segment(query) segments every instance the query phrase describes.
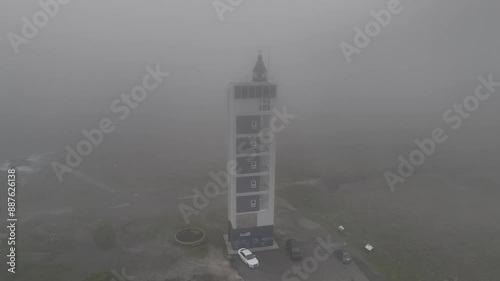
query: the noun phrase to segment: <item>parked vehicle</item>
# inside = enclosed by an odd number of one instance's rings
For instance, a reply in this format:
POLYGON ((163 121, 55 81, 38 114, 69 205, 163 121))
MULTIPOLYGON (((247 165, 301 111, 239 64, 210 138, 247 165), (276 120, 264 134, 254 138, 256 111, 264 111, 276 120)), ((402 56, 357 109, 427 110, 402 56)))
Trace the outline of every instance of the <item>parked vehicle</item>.
POLYGON ((302 255, 301 250, 299 246, 297 241, 293 239, 288 239, 286 245, 287 243, 287 250, 290 256, 293 260, 300 260, 303 258, 302 255))
POLYGON ((334 251, 334 255, 344 264, 348 264, 352 262, 352 258, 349 252, 342 249, 338 249, 334 251))
POLYGON ((239 256, 245 264, 247 264, 249 268, 255 268, 259 266, 259 262, 254 254, 249 250, 245 248, 242 248, 238 250, 238 254, 239 256))

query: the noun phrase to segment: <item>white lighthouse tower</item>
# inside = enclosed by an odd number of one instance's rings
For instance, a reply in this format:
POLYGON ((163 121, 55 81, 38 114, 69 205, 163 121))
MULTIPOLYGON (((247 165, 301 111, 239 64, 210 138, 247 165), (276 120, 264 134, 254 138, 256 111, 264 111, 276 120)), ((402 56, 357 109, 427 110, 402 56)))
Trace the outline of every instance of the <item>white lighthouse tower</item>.
POLYGON ((253 70, 252 82, 230 83, 227 97, 229 121, 229 130, 228 160, 236 165, 236 173, 230 174, 228 182, 228 234, 227 239, 233 250, 241 248, 251 248, 272 247, 274 242, 275 164, 275 151, 276 141, 275 137, 270 135, 271 110, 275 107, 277 92, 277 86, 267 81, 267 71, 260 54, 253 70))

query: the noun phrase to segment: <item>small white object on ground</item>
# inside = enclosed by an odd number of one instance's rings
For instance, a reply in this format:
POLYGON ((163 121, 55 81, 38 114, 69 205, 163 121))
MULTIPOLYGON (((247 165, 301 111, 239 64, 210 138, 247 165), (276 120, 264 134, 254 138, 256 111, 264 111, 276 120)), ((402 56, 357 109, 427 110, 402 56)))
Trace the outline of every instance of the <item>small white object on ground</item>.
POLYGON ((345 228, 341 225, 338 227, 340 231, 343 231, 345 228))
POLYGON ((119 208, 125 207, 130 205, 130 203, 124 203, 122 204, 121 204, 109 207, 110 208, 114 209, 119 208))
POLYGON ((368 244, 364 247, 369 251, 372 251, 373 247, 372 245, 368 244))

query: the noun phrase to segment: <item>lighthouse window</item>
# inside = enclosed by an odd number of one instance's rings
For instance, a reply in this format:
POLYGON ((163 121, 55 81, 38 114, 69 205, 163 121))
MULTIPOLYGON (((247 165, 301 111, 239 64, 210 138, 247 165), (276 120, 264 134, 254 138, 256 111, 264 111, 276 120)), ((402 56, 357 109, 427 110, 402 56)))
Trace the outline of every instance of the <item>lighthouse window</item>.
POLYGON ((264 87, 263 91, 264 89, 263 93, 263 97, 268 98, 269 96, 269 86, 264 86, 263 89, 264 87))
POLYGON ((256 180, 252 180, 251 183, 251 187, 252 189, 256 188, 256 180))
POLYGON ((248 98, 248 87, 243 86, 242 89, 242 97, 244 98, 248 98))
POLYGON ((254 98, 256 97, 256 93, 255 86, 250 86, 249 89, 249 96, 250 98, 254 98))
POLYGON ((270 100, 268 99, 262 99, 260 100, 259 111, 269 111, 270 109, 270 100))
POLYGON ((257 97, 262 97, 262 86, 256 86, 256 89, 257 97))
POLYGON ((252 140, 251 142, 251 146, 252 148, 256 148, 257 147, 257 143, 256 140, 252 140))
POLYGON ((257 129, 257 121, 256 120, 252 120, 251 123, 251 127, 253 130, 257 129))
POLYGON ((256 206, 256 200, 251 200, 250 202, 250 206, 253 208, 257 207, 256 206))

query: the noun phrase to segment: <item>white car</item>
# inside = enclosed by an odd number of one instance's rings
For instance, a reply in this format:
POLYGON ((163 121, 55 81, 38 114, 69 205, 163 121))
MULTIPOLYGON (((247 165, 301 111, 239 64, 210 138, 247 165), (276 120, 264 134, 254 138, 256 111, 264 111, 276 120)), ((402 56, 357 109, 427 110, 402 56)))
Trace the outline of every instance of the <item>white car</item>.
POLYGON ((255 268, 259 266, 259 262, 254 254, 249 250, 245 248, 242 248, 238 250, 238 254, 239 256, 243 261, 243 262, 249 266, 249 268, 255 268))

